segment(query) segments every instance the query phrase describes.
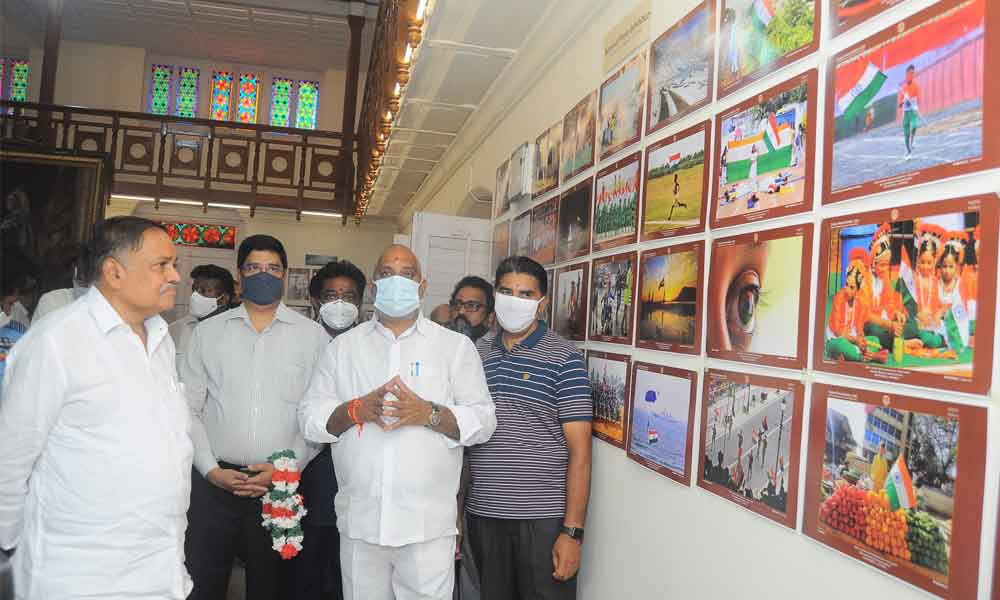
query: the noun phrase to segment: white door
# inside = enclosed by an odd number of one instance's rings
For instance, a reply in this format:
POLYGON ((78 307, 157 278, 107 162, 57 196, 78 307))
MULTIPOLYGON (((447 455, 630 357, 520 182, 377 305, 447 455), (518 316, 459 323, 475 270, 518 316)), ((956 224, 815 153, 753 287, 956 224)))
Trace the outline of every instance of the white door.
POLYGON ((492 283, 493 276, 490 272, 490 260, 492 225, 489 220, 428 213, 418 213, 414 215, 411 241, 411 248, 420 260, 428 286, 423 303, 424 314, 429 314, 434 307, 449 301, 455 284, 465 275, 477 275, 492 283))
POLYGON ((225 268, 236 278, 237 274, 236 261, 237 254, 235 250, 212 249, 189 246, 177 246, 178 260, 178 269, 181 279, 178 288, 177 300, 174 309, 163 315, 169 324, 187 313, 191 288, 190 272, 196 267, 201 265, 212 264, 225 268))

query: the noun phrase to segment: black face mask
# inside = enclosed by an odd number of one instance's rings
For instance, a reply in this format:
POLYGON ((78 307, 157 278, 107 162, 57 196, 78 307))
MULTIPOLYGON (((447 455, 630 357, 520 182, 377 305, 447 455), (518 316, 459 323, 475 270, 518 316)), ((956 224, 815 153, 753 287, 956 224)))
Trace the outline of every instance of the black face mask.
POLYGON ((447 324, 448 328, 464 335, 470 338, 474 342, 484 335, 489 329, 482 323, 474 327, 464 315, 459 315, 447 324))

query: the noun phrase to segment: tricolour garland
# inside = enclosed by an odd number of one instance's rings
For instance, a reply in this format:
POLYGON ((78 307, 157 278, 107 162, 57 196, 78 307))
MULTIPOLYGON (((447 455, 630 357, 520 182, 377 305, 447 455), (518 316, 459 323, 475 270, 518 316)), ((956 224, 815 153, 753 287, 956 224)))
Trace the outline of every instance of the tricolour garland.
POLYGON ((271 489, 262 498, 262 526, 270 531, 272 539, 272 548, 286 560, 293 558, 301 551, 304 535, 300 522, 307 512, 304 506, 302 494, 296 494, 300 478, 295 451, 287 449, 273 453, 267 460, 274 465, 271 489))

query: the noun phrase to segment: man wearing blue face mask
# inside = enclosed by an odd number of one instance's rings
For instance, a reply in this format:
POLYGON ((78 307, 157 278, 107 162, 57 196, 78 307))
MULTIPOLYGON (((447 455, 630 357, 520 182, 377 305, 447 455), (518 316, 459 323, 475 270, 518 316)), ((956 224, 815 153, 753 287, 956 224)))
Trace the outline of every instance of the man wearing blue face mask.
POLYGON ((435 324, 420 313, 420 302, 426 286, 417 258, 404 246, 390 246, 381 256, 374 272, 376 318, 360 325, 331 342, 320 359, 298 414, 307 440, 331 444, 339 487, 335 503, 340 539, 340 555, 345 600, 448 600, 452 599, 457 528, 457 495, 462 466, 463 447, 486 442, 496 427, 495 410, 478 355, 468 337, 435 324))
POLYGON ((237 255, 242 287, 243 305, 205 320, 194 329, 180 372, 193 417, 191 434, 195 450, 191 503, 185 549, 194 589, 188 600, 214 600, 224 598, 235 554, 246 559, 248 600, 277 600, 280 556, 272 550, 271 536, 261 525, 261 497, 269 488, 273 467, 266 458, 275 451, 291 448, 303 466, 312 458, 297 425, 296 412, 318 356, 329 340, 321 326, 289 309, 282 302, 288 258, 280 241, 268 235, 254 235, 242 241, 237 255))

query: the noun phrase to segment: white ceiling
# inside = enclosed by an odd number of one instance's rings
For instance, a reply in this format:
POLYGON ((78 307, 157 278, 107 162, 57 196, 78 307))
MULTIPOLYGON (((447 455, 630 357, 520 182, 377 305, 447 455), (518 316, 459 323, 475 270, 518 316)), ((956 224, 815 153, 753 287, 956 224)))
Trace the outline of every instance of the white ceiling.
POLYGON ((389 217, 398 216, 436 165, 471 115, 484 100, 495 82, 527 40, 535 25, 549 8, 554 0, 436 0, 433 4, 424 38, 392 132, 380 175, 370 202, 368 214, 389 217))
MULTIPOLYGON (((111 43, 145 48, 152 53, 185 56, 217 61, 318 71, 333 68, 345 69, 350 39, 346 15, 353 13, 370 18, 364 29, 362 43, 362 69, 366 69, 378 6, 377 0, 64 0, 63 37, 70 40, 111 43)), ((25 37, 36 47, 42 46, 47 0, 2 0, 5 31, 18 30, 19 38, 9 43, 22 44, 25 37)))

